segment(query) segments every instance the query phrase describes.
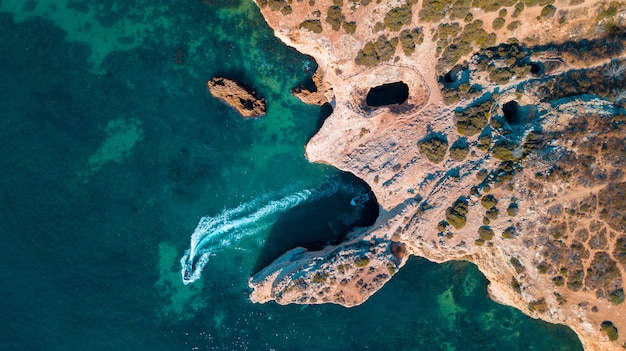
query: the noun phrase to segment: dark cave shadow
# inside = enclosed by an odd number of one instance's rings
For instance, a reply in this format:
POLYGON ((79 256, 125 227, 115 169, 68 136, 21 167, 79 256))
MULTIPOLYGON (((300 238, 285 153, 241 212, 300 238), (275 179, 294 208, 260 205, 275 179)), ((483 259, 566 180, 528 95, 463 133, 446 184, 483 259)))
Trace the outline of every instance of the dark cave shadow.
POLYGON ((304 247, 310 250, 321 250, 324 246, 340 243, 351 230, 357 227, 367 227, 373 225, 379 214, 379 207, 375 197, 366 183, 350 173, 343 173, 328 182, 338 182, 344 185, 342 189, 330 196, 307 202, 283 213, 273 225, 263 247, 260 252, 251 274, 255 274, 288 250, 298 247, 304 247), (352 206, 350 202, 353 198, 364 193, 369 193, 370 200, 360 206, 352 206))

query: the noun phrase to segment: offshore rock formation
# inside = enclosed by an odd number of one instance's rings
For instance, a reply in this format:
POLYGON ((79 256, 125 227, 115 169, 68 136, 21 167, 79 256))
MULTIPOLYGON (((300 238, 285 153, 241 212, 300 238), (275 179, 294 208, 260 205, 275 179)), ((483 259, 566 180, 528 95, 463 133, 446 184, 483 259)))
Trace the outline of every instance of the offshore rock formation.
POLYGON ((328 164, 353 173, 368 182, 383 209, 374 226, 353 231, 342 244, 313 252, 300 248, 289 251, 250 279, 252 301, 287 303, 334 303, 346 306, 357 306, 383 286, 405 263, 409 255, 419 255, 437 262, 460 259, 473 261, 490 281, 489 294, 495 301, 516 307, 530 316, 568 325, 578 334, 586 350, 619 350, 626 342, 626 312, 623 281, 626 276, 626 50, 626 3, 589 0, 565 2, 541 1, 425 0, 359 1, 323 0, 307 1, 257 0, 265 19, 282 41, 315 58, 332 93, 335 110, 305 148, 308 160, 328 164), (406 101, 375 107, 368 105, 366 95, 373 88, 399 82, 406 84, 410 94, 406 101))
POLYGON ((266 114, 266 106, 264 98, 257 98, 255 92, 236 82, 227 78, 215 77, 207 82, 208 89, 213 96, 224 102, 239 112, 243 118, 247 118, 258 117, 266 114))

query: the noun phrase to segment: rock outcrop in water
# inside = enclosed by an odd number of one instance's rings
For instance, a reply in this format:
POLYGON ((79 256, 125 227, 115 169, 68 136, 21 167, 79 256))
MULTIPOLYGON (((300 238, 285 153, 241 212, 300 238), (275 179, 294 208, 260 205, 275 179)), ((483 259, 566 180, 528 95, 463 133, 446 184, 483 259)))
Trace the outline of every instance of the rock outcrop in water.
POLYGON ((317 251, 291 250, 250 279, 252 301, 287 303, 334 303, 349 307, 362 303, 390 279, 404 265, 409 255, 418 255, 437 262, 460 259, 473 261, 490 281, 489 294, 494 300, 517 308, 532 317, 570 326, 579 336, 586 350, 619 350, 626 341, 626 313, 623 282, 626 275, 626 71, 626 3, 588 0, 565 3, 467 0, 381 1, 349 1, 323 0, 295 2, 257 0, 263 15, 280 40, 315 58, 333 95, 336 109, 305 148, 309 161, 324 163, 352 173, 367 181, 383 209, 374 226, 353 231, 342 244, 317 251), (399 82, 408 85, 409 98, 401 103, 372 107, 365 100, 370 89, 399 82))
POLYGON ((209 90, 212 95, 232 107, 240 113, 242 117, 249 118, 262 116, 266 114, 266 106, 265 99, 256 97, 256 93, 233 80, 221 77, 213 77, 207 84, 209 90))

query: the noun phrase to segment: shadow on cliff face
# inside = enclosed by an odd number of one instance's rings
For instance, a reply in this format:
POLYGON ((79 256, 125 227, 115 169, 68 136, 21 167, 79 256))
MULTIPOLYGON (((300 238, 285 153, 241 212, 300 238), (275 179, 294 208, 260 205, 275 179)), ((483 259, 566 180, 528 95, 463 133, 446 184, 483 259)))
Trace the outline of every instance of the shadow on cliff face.
POLYGON ((331 195, 307 202, 284 213, 281 217, 273 226, 254 266, 252 274, 256 273, 268 265, 274 260, 287 251, 297 247, 304 247, 310 250, 321 250, 325 245, 340 244, 351 230, 357 227, 366 227, 374 224, 379 214, 379 207, 375 197, 368 185, 360 179, 349 173, 343 173, 335 179, 330 180, 338 190, 331 195), (360 205, 351 205, 351 200, 362 194, 368 194, 369 200, 360 205))

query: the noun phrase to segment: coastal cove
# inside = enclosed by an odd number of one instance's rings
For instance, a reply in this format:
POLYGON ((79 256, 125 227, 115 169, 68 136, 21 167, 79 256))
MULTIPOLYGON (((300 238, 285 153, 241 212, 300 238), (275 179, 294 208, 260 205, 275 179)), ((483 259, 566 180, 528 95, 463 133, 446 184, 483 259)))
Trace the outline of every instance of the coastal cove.
POLYGON ((269 28, 256 4, 249 0, 183 1, 0 1, 0 48, 3 53, 0 74, 9 87, 0 91, 1 140, 0 165, 4 169, 0 194, 4 207, 0 219, 4 239, 0 249, 0 271, 6 282, 2 285, 0 350, 113 350, 361 350, 583 350, 572 329, 528 317, 516 309, 493 302, 487 295, 488 281, 475 265, 462 260, 439 264, 413 256, 383 289, 359 306, 252 304, 247 280, 289 249, 305 244, 312 250, 340 242, 353 227, 372 225, 380 210, 373 200, 366 207, 350 206, 351 199, 370 190, 367 184, 352 174, 305 160, 305 145, 320 129, 332 111, 329 106, 307 106, 291 95, 290 89, 310 82, 317 65, 313 59, 283 44, 269 28), (180 260, 190 247, 190 238, 203 217, 224 218, 226 213, 236 213, 229 222, 245 223, 217 238, 199 280, 183 285, 180 260), (267 115, 247 120, 209 94, 206 84, 213 76, 226 76, 246 83, 267 99, 267 115), (259 214, 259 210, 292 195, 311 192, 312 196, 302 203, 259 214))

